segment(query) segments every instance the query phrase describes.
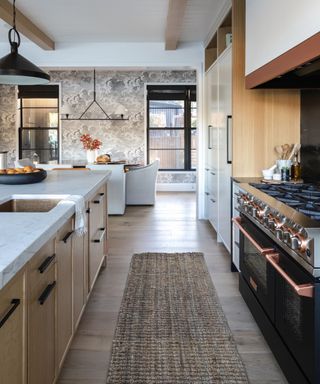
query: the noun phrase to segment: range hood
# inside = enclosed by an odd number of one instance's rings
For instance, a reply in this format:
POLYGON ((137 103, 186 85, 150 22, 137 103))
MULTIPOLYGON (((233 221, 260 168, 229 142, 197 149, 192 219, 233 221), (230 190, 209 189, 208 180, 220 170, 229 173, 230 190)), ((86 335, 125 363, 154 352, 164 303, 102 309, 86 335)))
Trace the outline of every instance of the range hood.
POLYGON ((255 88, 271 88, 275 89, 279 88, 292 89, 320 89, 320 31, 296 46, 249 74, 245 77, 246 88, 252 89, 255 88))
POLYGON ((310 61, 286 73, 266 82, 259 85, 254 88, 266 88, 275 89, 279 88, 294 89, 311 89, 320 88, 320 58, 318 58, 313 61, 310 61))

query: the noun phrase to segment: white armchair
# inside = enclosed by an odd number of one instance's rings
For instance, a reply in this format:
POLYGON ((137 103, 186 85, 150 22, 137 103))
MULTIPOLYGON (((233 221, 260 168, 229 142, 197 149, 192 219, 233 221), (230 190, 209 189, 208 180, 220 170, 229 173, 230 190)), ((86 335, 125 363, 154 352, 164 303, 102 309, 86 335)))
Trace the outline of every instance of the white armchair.
POLYGON ((152 163, 146 166, 136 168, 132 168, 131 170, 126 173, 126 205, 155 205, 156 184, 157 174, 159 166, 159 160, 157 160, 152 163))

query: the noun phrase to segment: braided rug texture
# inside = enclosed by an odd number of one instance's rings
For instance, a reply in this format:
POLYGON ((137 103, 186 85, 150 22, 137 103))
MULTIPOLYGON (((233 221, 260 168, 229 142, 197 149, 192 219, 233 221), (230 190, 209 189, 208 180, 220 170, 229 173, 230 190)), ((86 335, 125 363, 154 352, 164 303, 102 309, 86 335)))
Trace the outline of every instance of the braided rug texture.
POLYGON ((120 310, 112 348, 112 352, 107 381, 107 384, 248 384, 248 380, 244 365, 240 357, 220 304, 202 253, 143 253, 133 255, 123 299, 120 310))

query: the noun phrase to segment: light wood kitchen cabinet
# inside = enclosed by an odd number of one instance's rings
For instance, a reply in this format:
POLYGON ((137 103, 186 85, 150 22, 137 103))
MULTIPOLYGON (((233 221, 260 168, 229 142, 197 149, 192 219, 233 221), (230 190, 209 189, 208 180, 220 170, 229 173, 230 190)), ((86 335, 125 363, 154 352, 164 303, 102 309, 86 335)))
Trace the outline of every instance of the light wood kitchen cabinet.
POLYGON ((74 231, 73 230, 73 219, 69 219, 58 232, 56 238, 57 277, 57 361, 58 369, 60 369, 64 356, 72 337, 73 331, 73 313, 72 309, 73 305, 73 299, 72 295, 73 291, 72 270, 72 239, 74 231))
POLYGON ((28 347, 28 384, 48 383, 49 384, 54 381, 56 374, 56 324, 55 319, 56 297, 56 266, 55 243, 54 238, 44 245, 30 261, 27 269, 28 301, 28 315, 27 319, 28 347))
POLYGON ((1 384, 22 384, 26 383, 25 376, 25 361, 26 357, 25 352, 25 323, 24 319, 25 313, 25 278, 24 273, 19 273, 16 277, 12 279, 4 289, 0 293, 0 364, 1 368, 0 381, 1 384))
POLYGON ((103 187, 98 190, 96 194, 89 202, 89 272, 89 290, 91 290, 96 279, 101 266, 104 262, 107 250, 107 239, 106 235, 107 231, 107 208, 106 189, 107 188, 103 187))

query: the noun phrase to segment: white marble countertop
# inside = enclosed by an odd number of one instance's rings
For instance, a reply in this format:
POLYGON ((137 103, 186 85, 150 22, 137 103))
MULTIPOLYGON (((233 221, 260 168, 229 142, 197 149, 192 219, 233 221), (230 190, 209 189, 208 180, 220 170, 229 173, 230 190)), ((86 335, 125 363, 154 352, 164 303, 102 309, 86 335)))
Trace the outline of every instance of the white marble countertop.
MULTIPOLYGON (((74 213, 74 203, 65 201, 60 203, 48 212, 35 213, 23 212, 8 213, 0 212, 0 290, 32 257, 59 229, 74 213)), ((35 197, 49 197, 46 195, 58 195, 58 198, 64 198, 68 195, 79 195, 87 199, 91 198, 97 189, 107 182, 111 175, 111 171, 97 171, 93 172, 85 171, 49 171, 46 179, 40 183, 20 185, 0 185, 0 203, 8 200, 14 195, 31 195, 35 197)))

